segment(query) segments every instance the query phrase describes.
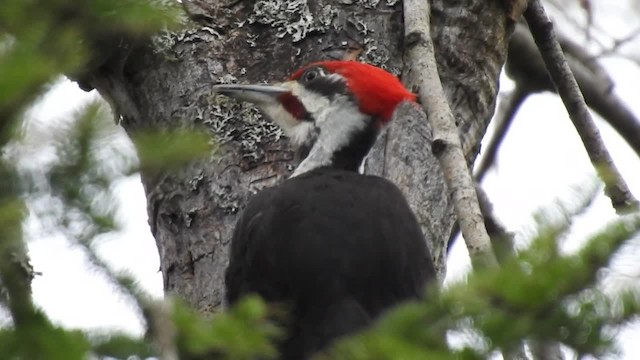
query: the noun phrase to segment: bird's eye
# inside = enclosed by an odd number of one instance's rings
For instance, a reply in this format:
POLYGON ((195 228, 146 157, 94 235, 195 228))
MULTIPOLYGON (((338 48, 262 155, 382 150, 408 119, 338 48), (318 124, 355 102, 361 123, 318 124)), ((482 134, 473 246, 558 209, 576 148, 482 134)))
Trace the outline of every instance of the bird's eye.
POLYGON ((302 77, 302 81, 306 83, 310 82, 322 75, 319 69, 317 69, 313 68, 315 69, 310 69, 304 73, 302 77))

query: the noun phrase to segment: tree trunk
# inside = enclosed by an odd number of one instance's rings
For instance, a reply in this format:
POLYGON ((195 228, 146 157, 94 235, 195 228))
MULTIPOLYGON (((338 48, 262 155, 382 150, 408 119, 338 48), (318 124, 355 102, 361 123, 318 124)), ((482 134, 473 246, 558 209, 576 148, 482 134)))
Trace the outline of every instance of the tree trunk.
MULTIPOLYGON (((403 17, 401 0, 275 0, 253 1, 223 0, 182 1, 193 22, 189 30, 158 35, 152 46, 130 44, 114 49, 109 60, 82 81, 97 89, 111 104, 129 134, 155 127, 166 128, 200 125, 206 126, 219 148, 207 161, 197 161, 178 171, 141 175, 148 201, 149 222, 158 247, 166 292, 180 295, 201 311, 213 311, 222 304, 224 271, 228 260, 228 246, 236 217, 251 194, 287 178, 296 164, 296 157, 279 130, 252 107, 209 95, 208 87, 218 82, 236 81, 243 83, 281 80, 294 69, 309 62, 358 54, 360 60, 383 67, 398 75, 410 70, 403 67, 403 17)), ((457 120, 468 161, 472 163, 479 150, 479 144, 494 110, 499 74, 505 58, 510 25, 500 0, 432 0, 432 23, 438 63, 445 90, 457 120)), ((430 132, 423 113, 410 106, 403 106, 397 121, 380 140, 367 163, 367 171, 387 176, 402 188, 420 219, 440 273, 444 275, 446 242, 455 221, 439 166, 430 149, 430 132)))

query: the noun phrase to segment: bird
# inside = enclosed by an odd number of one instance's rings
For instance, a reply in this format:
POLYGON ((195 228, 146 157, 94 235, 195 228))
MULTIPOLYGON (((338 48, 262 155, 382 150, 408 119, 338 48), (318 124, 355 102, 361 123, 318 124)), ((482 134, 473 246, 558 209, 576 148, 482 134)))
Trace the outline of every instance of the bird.
POLYGON ((229 264, 225 274, 226 303, 232 305, 246 295, 257 294, 268 303, 286 307, 290 315, 284 326, 287 334, 277 346, 282 360, 306 359, 315 353, 324 351, 339 338, 358 332, 372 325, 385 312, 398 304, 424 297, 427 285, 436 275, 430 252, 416 217, 399 188, 387 179, 359 173, 359 168, 383 128, 390 122, 397 107, 403 102, 415 102, 416 98, 394 75, 378 67, 355 61, 321 61, 309 64, 296 71, 283 83, 250 85, 232 84, 214 85, 214 92, 253 104, 281 128, 292 144, 305 155, 290 177, 280 184, 260 191, 248 201, 238 220, 231 239, 229 264))

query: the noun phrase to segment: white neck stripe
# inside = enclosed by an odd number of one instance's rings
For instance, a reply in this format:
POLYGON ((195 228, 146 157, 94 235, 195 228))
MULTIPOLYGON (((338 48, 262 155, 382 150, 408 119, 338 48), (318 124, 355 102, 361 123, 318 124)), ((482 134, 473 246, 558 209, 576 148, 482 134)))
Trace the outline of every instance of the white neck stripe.
POLYGON ((292 175, 294 177, 317 168, 331 165, 334 154, 349 143, 353 138, 355 134, 364 130, 368 124, 368 119, 346 96, 333 102, 331 106, 325 108, 317 117, 316 124, 320 129, 320 133, 315 143, 307 156, 296 169, 292 175))

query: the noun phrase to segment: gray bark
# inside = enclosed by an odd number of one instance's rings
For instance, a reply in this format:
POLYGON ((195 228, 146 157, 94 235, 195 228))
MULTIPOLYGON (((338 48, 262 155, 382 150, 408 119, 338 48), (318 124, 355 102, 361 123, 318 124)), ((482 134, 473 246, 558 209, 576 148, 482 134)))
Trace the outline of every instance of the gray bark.
MULTIPOLYGON (((385 68, 398 75, 408 70, 403 68, 403 38, 402 5, 400 1, 354 0, 241 1, 231 0, 201 0, 183 2, 194 23, 191 29, 157 36, 153 46, 122 46, 112 52, 110 61, 89 73, 82 83, 98 89, 120 116, 122 125, 131 134, 153 127, 205 126, 220 148, 210 159, 191 164, 179 170, 141 174, 148 201, 149 221, 159 249, 165 291, 183 297, 201 311, 213 311, 222 304, 224 270, 228 259, 228 245, 237 215, 251 194, 285 179, 296 164, 295 155, 279 131, 252 108, 209 95, 207 87, 217 82, 236 80, 243 83, 280 80, 294 69, 309 62, 329 58, 343 58, 346 52, 362 51, 359 59, 385 68)), ((501 1, 473 0, 463 1, 433 0, 432 5, 432 27, 441 79, 459 128, 466 158, 471 164, 479 150, 479 143, 493 114, 498 85, 498 76, 505 59, 510 24, 501 1)), ((430 132, 423 114, 410 105, 399 111, 405 115, 388 130, 387 136, 379 142, 369 161, 369 170, 389 177, 404 191, 419 217, 428 236, 437 267, 444 273, 446 244, 454 219, 438 164, 430 150, 430 132)))

